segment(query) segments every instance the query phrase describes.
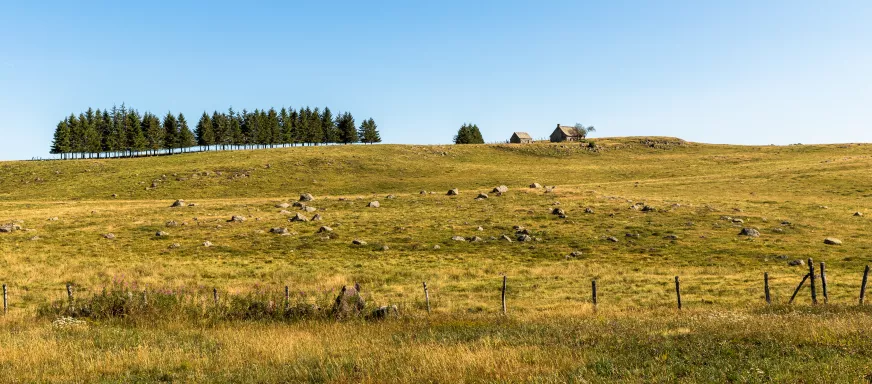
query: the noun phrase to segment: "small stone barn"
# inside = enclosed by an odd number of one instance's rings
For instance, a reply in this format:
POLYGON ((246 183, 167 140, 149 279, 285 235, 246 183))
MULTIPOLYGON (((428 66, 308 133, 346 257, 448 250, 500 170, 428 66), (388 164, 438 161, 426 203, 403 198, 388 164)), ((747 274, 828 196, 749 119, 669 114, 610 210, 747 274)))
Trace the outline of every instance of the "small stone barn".
POLYGON ((550 142, 579 141, 580 138, 576 131, 574 127, 562 126, 558 124, 557 127, 550 136, 550 142))
POLYGON ((510 139, 510 143, 532 143, 533 141, 532 137, 527 133, 525 132, 514 132, 510 139))

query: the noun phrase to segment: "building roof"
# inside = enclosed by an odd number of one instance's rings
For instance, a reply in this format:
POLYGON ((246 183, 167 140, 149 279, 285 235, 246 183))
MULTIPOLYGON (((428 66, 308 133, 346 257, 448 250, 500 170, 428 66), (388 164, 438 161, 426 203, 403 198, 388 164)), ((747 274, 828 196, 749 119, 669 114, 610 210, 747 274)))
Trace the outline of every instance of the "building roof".
POLYGON ((577 132, 576 132, 574 127, 564 126, 560 126, 555 130, 557 130, 561 131, 564 135, 568 137, 572 137, 577 136, 577 132))
POLYGON ((528 133, 524 132, 514 132, 515 137, 516 136, 520 139, 532 139, 532 138, 528 133))

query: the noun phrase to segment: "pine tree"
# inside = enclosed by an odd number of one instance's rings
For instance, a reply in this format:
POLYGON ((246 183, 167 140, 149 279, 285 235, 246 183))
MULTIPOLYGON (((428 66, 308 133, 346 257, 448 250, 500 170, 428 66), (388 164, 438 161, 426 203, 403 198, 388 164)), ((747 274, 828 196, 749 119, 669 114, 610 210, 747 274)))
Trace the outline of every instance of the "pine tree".
POLYGON ((377 129, 377 125, 372 118, 371 118, 361 123, 360 133, 360 137, 362 142, 371 144, 381 142, 380 134, 377 129))
POLYGON ((299 137, 299 126, 298 128, 299 120, 299 113, 295 110, 292 107, 289 111, 288 122, 289 127, 288 128, 289 141, 292 146, 300 142, 299 137))
POLYGON ((94 111, 90 107, 84 117, 84 127, 83 131, 84 135, 84 151, 89 154, 89 158, 92 154, 96 154, 98 158, 102 148, 102 137, 97 125, 98 118, 94 111))
POLYGON ((182 152, 183 151, 196 145, 195 138, 188 125, 186 119, 182 113, 180 113, 177 120, 179 127, 179 148, 182 148, 182 152))
POLYGON ((282 142, 282 136, 281 127, 279 122, 279 118, 278 114, 274 108, 270 108, 267 114, 267 120, 269 139, 269 143, 271 147, 282 142))
POLYGON ((304 145, 308 143, 309 133, 309 114, 310 110, 301 107, 298 112, 296 123, 296 136, 298 142, 304 145))
POLYGON ((337 126, 339 131, 340 139, 342 143, 347 144, 355 143, 359 141, 359 137, 356 125, 355 124, 353 116, 350 113, 346 112, 337 116, 338 121, 337 126))
POLYGON ((322 142, 324 135, 321 123, 321 115, 320 110, 317 106, 314 110, 312 110, 309 116, 309 138, 310 142, 316 145, 322 142))
POLYGON ((463 124, 454 139, 455 144, 483 144, 484 142, 483 138, 479 129, 477 125, 471 124, 463 124))
POLYGON ((115 140, 114 130, 114 126, 107 109, 101 112, 98 108, 97 112, 98 120, 98 129, 101 133, 102 141, 101 145, 102 151, 107 152, 107 157, 110 157, 117 149, 117 144, 115 140))
POLYGON ((284 106, 279 113, 279 123, 281 131, 280 133, 281 139, 281 143, 284 147, 291 142, 291 130, 292 124, 289 120, 289 115, 287 110, 284 106))
POLYGON ((180 148, 179 141, 180 143, 180 134, 178 122, 175 116, 169 111, 164 118, 162 124, 164 132, 162 147, 168 150, 170 154, 174 153, 174 148, 180 148))
POLYGON ((152 155, 157 154, 157 151, 163 147, 165 133, 159 118, 155 115, 149 112, 146 112, 143 117, 142 124, 144 134, 146 138, 146 149, 151 151, 152 155))
POLYGON ((55 154, 61 154, 62 158, 66 158, 66 155, 71 152, 70 137, 70 128, 66 119, 58 123, 55 131, 52 145, 50 153, 55 154))
POLYGON ((215 137, 213 129, 213 125, 211 120, 208 114, 204 111, 199 121, 195 130, 195 134, 198 146, 205 147, 207 151, 211 146, 215 144, 215 137))
POLYGON ((336 123, 329 107, 326 107, 321 115, 321 127, 323 131, 323 137, 322 141, 326 144, 331 143, 335 143, 339 142, 339 136, 336 123))
POLYGON ((142 127, 142 118, 136 110, 131 110, 125 113, 126 117, 125 130, 127 134, 127 147, 128 153, 132 156, 137 153, 145 151, 147 142, 142 127))

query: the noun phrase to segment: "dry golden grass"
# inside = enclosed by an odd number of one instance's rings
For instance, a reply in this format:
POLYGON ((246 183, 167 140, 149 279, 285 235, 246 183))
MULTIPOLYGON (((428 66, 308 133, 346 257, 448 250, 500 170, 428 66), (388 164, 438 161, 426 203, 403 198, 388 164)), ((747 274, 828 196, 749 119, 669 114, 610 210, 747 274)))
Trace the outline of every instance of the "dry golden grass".
POLYGON ((872 193, 872 145, 753 147, 703 145, 659 137, 653 148, 640 138, 598 139, 599 153, 574 145, 316 147, 216 153, 127 160, 0 163, 0 224, 18 219, 26 230, 0 235, 0 280, 10 286, 11 312, 0 323, 0 366, 14 382, 300 382, 669 382, 864 381, 870 373, 869 310, 856 306, 861 273, 870 260, 869 219, 851 214, 865 211, 872 193), (77 296, 98 293, 105 287, 182 291, 206 303, 212 286, 225 295, 256 292, 282 300, 284 285, 291 286, 293 301, 323 302, 345 284, 362 283, 369 306, 399 304, 402 318, 382 322, 346 321, 208 321, 168 319, 146 322, 87 319, 84 326, 52 326, 52 318, 35 317, 36 308, 63 297, 66 282, 75 283, 77 296), (810 258, 826 262, 830 304, 810 307, 807 287, 792 308, 783 305, 807 268, 787 266, 789 260, 810 258), (275 204, 293 201, 303 192, 311 192, 324 222, 291 223, 275 204), (542 241, 509 243, 491 238, 514 234, 513 225, 523 225, 542 241), (775 306, 767 309, 763 303, 762 272, 770 273, 775 306), (501 275, 508 275, 508 318, 499 316, 501 275), (502 183, 510 187, 508 194, 474 202, 474 196, 502 183), (684 311, 675 310, 673 276, 681 275, 684 311), (424 312, 421 281, 429 283, 434 314, 424 312), (591 279, 597 279, 600 306, 595 312, 589 301, 591 279), (532 181, 558 187, 552 193, 526 188, 532 181), (760 229, 759 238, 737 236, 742 226, 760 229), (196 207, 168 208, 176 197, 197 203, 196 207), (483 237, 482 243, 454 242, 454 235, 483 237), (295 235, 278 237, 268 230, 287 226, 295 235), (628 208, 637 201, 656 208, 652 213, 628 208), (550 214, 555 202, 568 213, 565 220, 550 214), (328 239, 316 231, 321 224, 335 229, 328 239), (823 245, 827 236, 841 238, 843 246, 823 245), (227 223, 232 214, 246 216, 244 223, 227 223), (454 186, 462 191, 459 197, 443 195, 454 186), (366 239, 368 246, 351 246, 352 239, 366 239), (165 239, 153 236, 158 229, 170 233, 165 239), (738 225, 721 217, 742 218, 738 225), (377 199, 382 208, 365 207, 377 199), (170 220, 187 225, 165 227, 170 220))

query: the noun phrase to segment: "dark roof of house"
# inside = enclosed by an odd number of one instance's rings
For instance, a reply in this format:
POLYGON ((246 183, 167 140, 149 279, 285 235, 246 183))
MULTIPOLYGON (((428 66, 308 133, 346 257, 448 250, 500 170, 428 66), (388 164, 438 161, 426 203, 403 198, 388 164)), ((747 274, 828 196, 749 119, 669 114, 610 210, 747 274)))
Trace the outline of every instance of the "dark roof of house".
POLYGON ((514 132, 514 135, 521 139, 532 139, 532 138, 528 133, 524 132, 514 132))

